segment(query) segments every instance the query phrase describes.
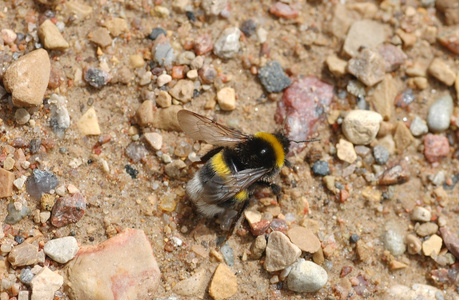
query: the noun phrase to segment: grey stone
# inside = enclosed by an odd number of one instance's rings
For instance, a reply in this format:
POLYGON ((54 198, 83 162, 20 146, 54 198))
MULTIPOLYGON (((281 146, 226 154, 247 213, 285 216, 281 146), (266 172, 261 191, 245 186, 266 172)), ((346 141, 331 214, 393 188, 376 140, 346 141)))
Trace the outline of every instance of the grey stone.
POLYGON ((286 88, 292 83, 292 80, 286 75, 281 66, 279 62, 275 61, 267 62, 262 68, 260 68, 258 76, 261 83, 268 93, 275 93, 283 91, 286 88))
POLYGON ((74 237, 70 236, 51 240, 45 244, 44 249, 45 254, 55 261, 61 263, 66 263, 75 257, 76 253, 78 252, 79 248, 77 241, 74 237))
POLYGON ((241 32, 240 32, 239 28, 235 27, 231 27, 224 30, 214 45, 214 53, 219 57, 223 59, 229 59, 235 56, 238 52, 240 48, 240 44, 239 41, 241 32))
POLYGON ((20 277, 20 281, 25 284, 28 285, 29 285, 34 276, 34 275, 30 269, 26 268, 25 268, 21 270, 20 277))
POLYGON ((14 203, 10 202, 7 207, 8 214, 5 219, 5 223, 10 224, 14 224, 18 222, 23 218, 28 215, 29 215, 30 211, 30 210, 26 205, 22 205, 21 209, 17 210, 14 203))
POLYGON ((378 22, 370 20, 363 20, 354 22, 348 32, 343 48, 346 54, 352 57, 356 56, 358 52, 361 47, 374 48, 385 41, 386 35, 384 25, 378 22))
POLYGON ((410 130, 413 135, 414 136, 418 137, 428 132, 428 128, 427 124, 424 120, 417 116, 416 116, 411 123, 410 128, 410 130))
POLYGON ((348 63, 347 68, 349 73, 357 77, 361 82, 370 87, 383 80, 385 75, 385 62, 381 55, 377 52, 370 49, 366 48, 354 56, 348 63))
POLYGON ((312 169, 313 173, 316 175, 325 176, 330 174, 330 170, 328 162, 324 161, 316 161, 313 166, 312 169))
POLYGON ((428 112, 427 123, 431 132, 441 132, 447 129, 450 125, 450 119, 453 112, 454 105, 453 100, 450 94, 446 94, 436 100, 430 107, 428 112))
POLYGON ((16 110, 15 115, 15 120, 17 124, 22 125, 26 124, 30 119, 30 115, 28 111, 27 110, 23 108, 20 108, 16 110))
POLYGON ((406 248, 406 247, 403 236, 400 229, 396 223, 392 222, 387 224, 386 223, 385 233, 384 231, 383 238, 384 246, 391 254, 396 256, 401 255, 405 252, 406 248))
POLYGON ((373 154, 377 164, 383 165, 386 164, 389 159, 390 154, 386 147, 385 147, 381 145, 376 145, 373 149, 373 154))
POLYGON ((288 276, 287 281, 288 288, 293 291, 298 292, 315 292, 321 289, 327 283, 328 279, 328 275, 326 271, 320 266, 310 261, 307 261, 303 259, 299 259, 299 261, 293 265, 292 269, 288 276))

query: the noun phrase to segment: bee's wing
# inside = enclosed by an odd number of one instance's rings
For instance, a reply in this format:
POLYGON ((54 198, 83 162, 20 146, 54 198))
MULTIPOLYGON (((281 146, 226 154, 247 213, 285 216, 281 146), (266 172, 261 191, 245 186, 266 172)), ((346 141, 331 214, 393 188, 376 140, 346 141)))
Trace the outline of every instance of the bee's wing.
POLYGON ((244 141, 248 139, 248 136, 228 127, 222 125, 208 118, 193 112, 186 110, 181 110, 176 114, 181 128, 185 133, 188 136, 196 140, 201 140, 213 145, 227 147, 244 141))
POLYGON ((269 169, 263 168, 256 168, 250 169, 243 170, 234 174, 228 175, 223 178, 219 176, 215 176, 211 179, 213 184, 209 185, 214 188, 208 190, 204 190, 203 199, 208 203, 216 204, 221 203, 233 197, 243 190, 247 188, 259 180, 265 175, 269 172, 269 169))

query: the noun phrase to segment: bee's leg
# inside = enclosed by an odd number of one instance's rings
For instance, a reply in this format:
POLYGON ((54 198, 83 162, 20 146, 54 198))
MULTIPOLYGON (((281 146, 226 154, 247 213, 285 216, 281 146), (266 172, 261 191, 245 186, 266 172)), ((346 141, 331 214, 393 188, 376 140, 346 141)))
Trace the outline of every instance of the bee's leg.
POLYGON ((258 181, 257 183, 258 185, 271 188, 273 194, 277 196, 278 195, 281 193, 281 187, 278 185, 274 183, 263 181, 258 181))
POLYGON ((291 162, 286 159, 284 160, 284 164, 287 168, 291 169, 292 167, 292 166, 291 162))
POLYGON ((224 148, 222 147, 218 147, 211 150, 204 155, 202 156, 200 161, 201 163, 205 163, 216 154, 222 150, 224 148))

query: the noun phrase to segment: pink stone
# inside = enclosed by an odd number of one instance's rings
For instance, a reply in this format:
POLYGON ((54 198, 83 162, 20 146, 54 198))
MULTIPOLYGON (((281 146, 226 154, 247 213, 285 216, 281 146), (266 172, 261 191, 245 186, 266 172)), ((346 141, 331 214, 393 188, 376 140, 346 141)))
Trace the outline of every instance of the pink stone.
POLYGON ((441 136, 442 135, 426 134, 424 141, 424 153, 427 160, 432 163, 439 161, 448 155, 450 148, 447 137, 441 136))
POLYGON ((203 34, 205 35, 198 36, 195 41, 195 45, 194 48, 196 54, 199 55, 203 55, 208 53, 212 51, 213 49, 213 45, 211 37, 207 34, 203 34))
POLYGON ((280 18, 291 19, 298 17, 299 13, 299 11, 295 8, 287 4, 280 2, 276 2, 269 10, 270 13, 280 18))

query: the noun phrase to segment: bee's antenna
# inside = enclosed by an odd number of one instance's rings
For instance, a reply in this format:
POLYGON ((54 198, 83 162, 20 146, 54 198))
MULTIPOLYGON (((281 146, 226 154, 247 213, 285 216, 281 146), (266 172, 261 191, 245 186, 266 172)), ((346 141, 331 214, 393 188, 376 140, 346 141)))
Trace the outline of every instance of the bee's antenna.
POLYGON ((298 143, 302 143, 311 142, 320 141, 320 140, 319 138, 315 138, 313 139, 309 139, 302 141, 297 141, 291 140, 291 142, 298 143))

